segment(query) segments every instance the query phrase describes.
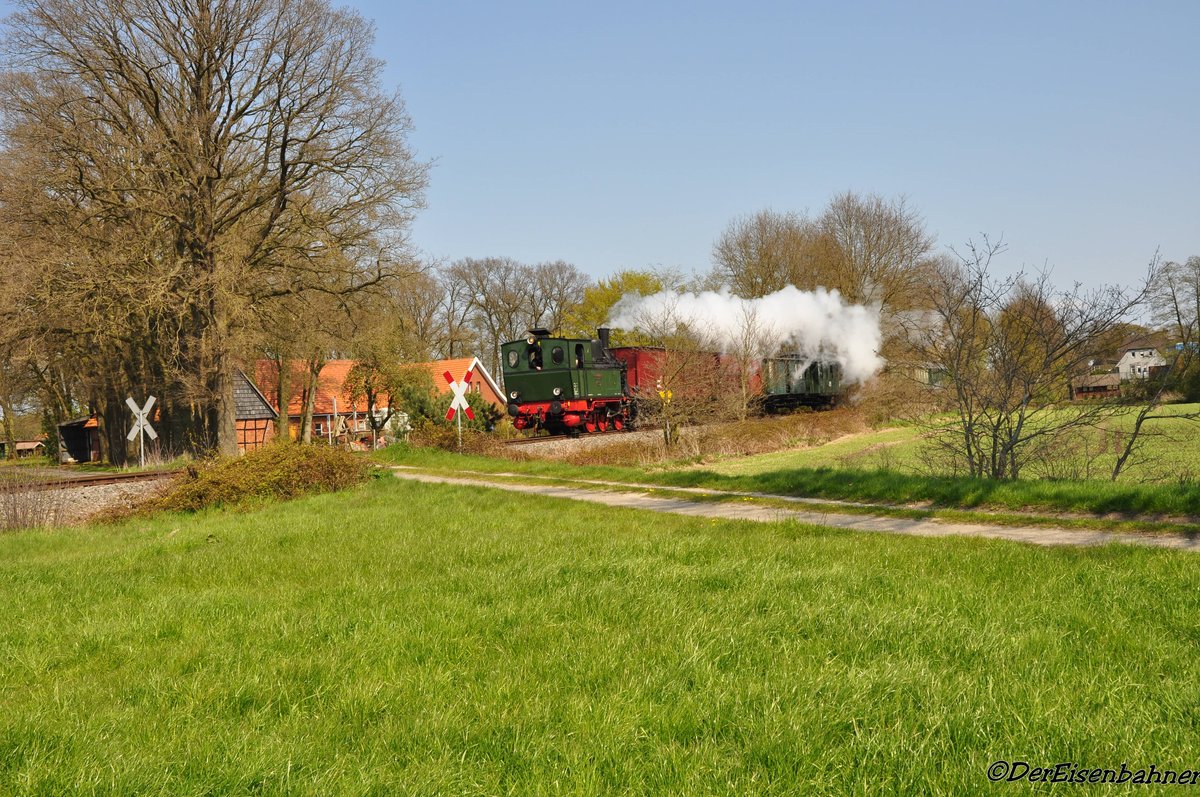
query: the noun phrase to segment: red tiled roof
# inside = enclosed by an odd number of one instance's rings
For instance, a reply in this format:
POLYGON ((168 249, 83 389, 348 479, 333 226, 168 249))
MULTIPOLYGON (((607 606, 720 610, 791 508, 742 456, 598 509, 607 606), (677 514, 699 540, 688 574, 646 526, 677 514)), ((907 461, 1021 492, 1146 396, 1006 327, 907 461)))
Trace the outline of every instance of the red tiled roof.
MULTIPOLYGON (((318 375, 313 415, 328 415, 333 413, 335 398, 338 415, 368 412, 366 399, 360 397, 357 402, 352 402, 346 384, 347 377, 357 361, 349 360, 328 360, 322 367, 318 375)), ((302 414, 304 399, 304 389, 309 380, 306 364, 302 361, 290 361, 288 416, 298 416, 302 414)), ((255 380, 258 387, 274 408, 278 412, 278 364, 272 360, 258 360, 255 365, 255 380)), ((387 396, 383 393, 377 400, 377 406, 386 404, 387 396)))
MULTIPOLYGON (((330 360, 325 363, 319 374, 313 415, 319 416, 333 414, 333 398, 337 398, 337 411, 339 415, 367 412, 367 402, 363 397, 353 406, 345 386, 346 380, 356 361, 350 360, 330 360)), ((412 367, 426 369, 431 376, 434 386, 442 395, 451 392, 443 374, 447 372, 460 381, 468 368, 473 368, 476 382, 481 378, 488 388, 488 401, 503 404, 503 395, 499 387, 476 357, 468 357, 413 364, 412 367)), ((255 383, 274 409, 278 411, 278 366, 274 360, 258 360, 255 364, 255 383)), ((288 416, 300 416, 303 409, 303 391, 308 379, 307 367, 303 361, 295 360, 290 362, 288 416)), ((384 394, 377 400, 377 404, 386 404, 388 397, 384 394)))

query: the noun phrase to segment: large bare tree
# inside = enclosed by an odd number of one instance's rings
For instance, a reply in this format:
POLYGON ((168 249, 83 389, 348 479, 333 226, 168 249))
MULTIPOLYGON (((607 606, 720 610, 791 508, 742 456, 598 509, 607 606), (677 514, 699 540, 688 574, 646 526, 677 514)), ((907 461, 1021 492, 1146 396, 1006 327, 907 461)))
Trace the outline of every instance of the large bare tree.
POLYGON ((1065 407, 1068 380, 1087 360, 1096 341, 1122 322, 1143 298, 1145 289, 1130 291, 1112 285, 1085 292, 1080 286, 1064 290, 1056 289, 1047 273, 997 278, 989 267, 1003 245, 986 241, 970 246, 959 257, 941 260, 931 295, 932 310, 910 328, 910 343, 915 354, 926 366, 944 373, 951 421, 944 423, 932 419, 930 440, 957 468, 974 477, 1015 480, 1038 451, 1050 451, 1064 434, 1094 426, 1114 410, 1104 403, 1065 407))
POLYGON ((106 391, 114 399, 135 375, 168 394, 167 405, 189 413, 198 445, 236 452, 233 394, 234 361, 261 304, 310 291, 341 297, 369 288, 412 268, 404 252, 404 232, 426 181, 426 167, 415 160, 404 142, 409 125, 400 97, 380 89, 381 63, 370 55, 373 29, 359 14, 321 0, 18 0, 5 37, 9 71, 3 82, 4 136, 10 170, 5 179, 3 213, 16 221, 21 240, 42 242, 40 270, 22 308, 38 334, 87 339, 79 349, 113 351, 127 373, 108 372, 106 391), (65 296, 79 298, 81 323, 65 323, 53 311, 65 296), (122 352, 141 351, 142 366, 122 352))

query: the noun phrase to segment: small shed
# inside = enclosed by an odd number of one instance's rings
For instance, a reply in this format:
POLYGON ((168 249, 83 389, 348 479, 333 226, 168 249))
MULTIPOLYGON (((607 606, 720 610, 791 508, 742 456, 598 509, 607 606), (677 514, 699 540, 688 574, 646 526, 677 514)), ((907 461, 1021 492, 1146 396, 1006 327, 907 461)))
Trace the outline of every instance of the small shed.
POLYGON ((1070 389, 1072 401, 1096 400, 1110 398, 1116 398, 1120 396, 1120 385, 1121 377, 1119 373, 1109 373, 1097 375, 1086 375, 1072 379, 1070 389))
MULTIPOLYGON (((16 458, 24 458, 44 456, 46 449, 45 442, 37 440, 20 440, 15 442, 14 449, 16 453, 16 458)), ((9 454, 6 441, 0 441, 0 459, 7 458, 9 454)))
POLYGON ((98 419, 94 416, 85 416, 59 424, 60 456, 64 461, 87 462, 100 462, 101 456, 98 419))

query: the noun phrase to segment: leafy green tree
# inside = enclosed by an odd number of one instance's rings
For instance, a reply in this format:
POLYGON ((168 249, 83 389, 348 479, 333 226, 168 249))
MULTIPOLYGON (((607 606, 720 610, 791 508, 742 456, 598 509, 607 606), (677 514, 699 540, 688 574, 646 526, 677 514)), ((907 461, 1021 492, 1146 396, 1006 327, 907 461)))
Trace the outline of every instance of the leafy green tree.
MULTIPOLYGON (((598 328, 604 326, 616 304, 626 295, 649 296, 674 287, 675 275, 653 271, 623 270, 610 277, 600 280, 583 291, 582 299, 564 312, 561 333, 567 336, 585 338, 594 337, 598 328)), ((634 331, 614 330, 612 345, 646 345, 651 341, 645 334, 634 331)))

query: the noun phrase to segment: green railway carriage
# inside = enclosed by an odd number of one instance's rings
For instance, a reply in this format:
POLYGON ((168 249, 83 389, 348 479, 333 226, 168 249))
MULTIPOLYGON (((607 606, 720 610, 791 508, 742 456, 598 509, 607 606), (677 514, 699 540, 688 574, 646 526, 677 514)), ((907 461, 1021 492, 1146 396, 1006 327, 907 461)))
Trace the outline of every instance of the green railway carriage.
POLYGON ((504 343, 501 348, 502 367, 509 412, 517 429, 545 429, 554 433, 585 431, 591 432, 625 429, 632 420, 632 406, 628 396, 624 364, 612 357, 608 349, 607 330, 601 329, 599 339, 558 338, 545 329, 533 329, 521 340, 504 343))
POLYGON ((797 354, 787 354, 763 360, 762 381, 765 409, 769 412, 778 412, 799 407, 828 408, 834 406, 843 394, 842 383, 842 369, 838 362, 831 360, 816 360, 797 354))

